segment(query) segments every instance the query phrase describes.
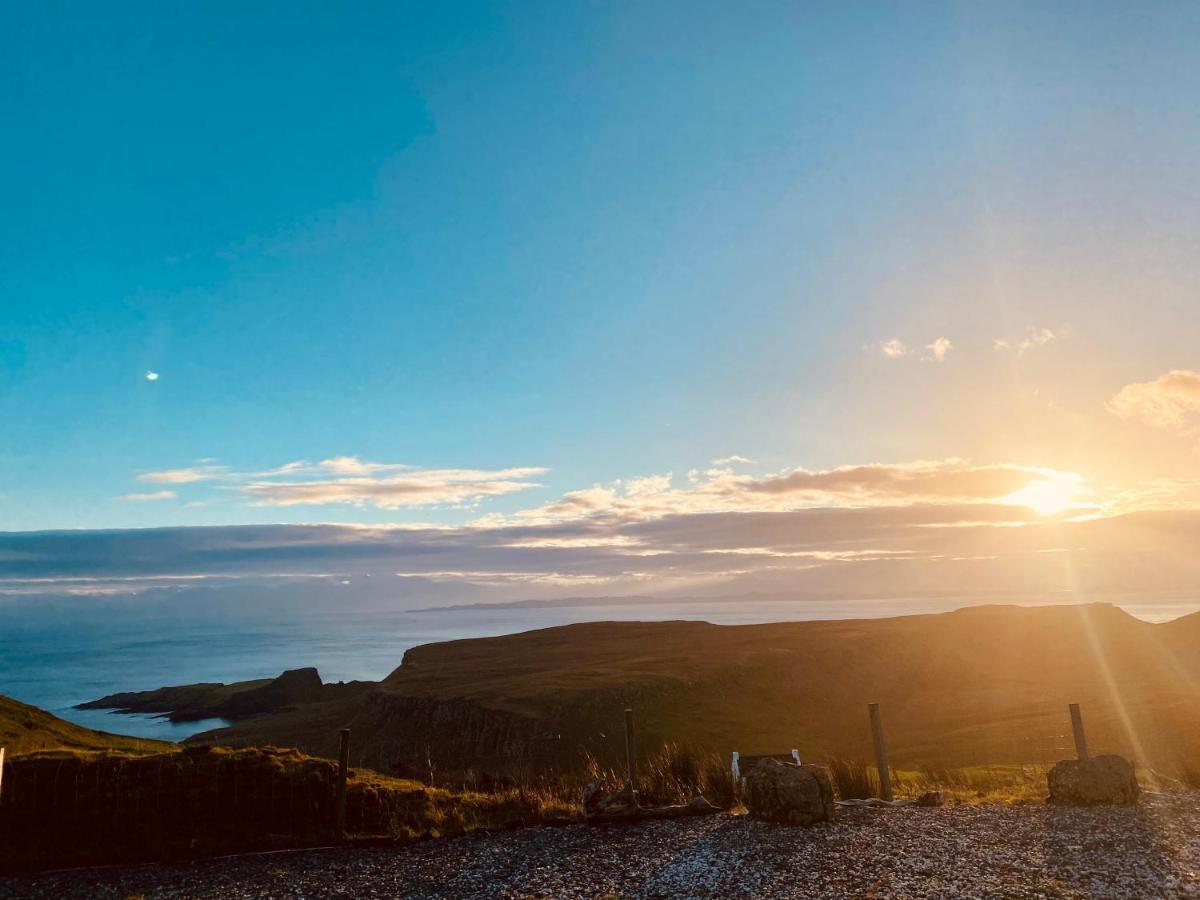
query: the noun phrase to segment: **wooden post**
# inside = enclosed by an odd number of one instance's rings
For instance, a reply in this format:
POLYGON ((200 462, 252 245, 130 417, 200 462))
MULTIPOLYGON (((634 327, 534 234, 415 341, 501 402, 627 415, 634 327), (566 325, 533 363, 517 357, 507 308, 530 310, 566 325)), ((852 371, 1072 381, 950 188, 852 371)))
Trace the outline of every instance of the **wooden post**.
POLYGON ((0 747, 0 797, 2 797, 2 790, 3 776, 5 757, 5 747, 0 747))
POLYGON ((636 792, 637 786, 637 772, 636 749, 633 715, 633 711, 630 707, 624 710, 625 720, 628 781, 631 790, 636 792))
POLYGON ((1086 761, 1089 757, 1087 743, 1079 704, 1073 702, 1069 707, 1077 756, 1080 761, 1086 761))
POLYGON ((886 801, 893 801, 893 796, 884 735, 878 703, 870 703, 869 708, 869 715, 873 738, 882 799, 886 801))
POLYGON ((346 832, 347 786, 349 762, 350 738, 351 733, 349 727, 340 730, 339 764, 338 773, 336 805, 336 830, 338 838, 345 838, 346 832))

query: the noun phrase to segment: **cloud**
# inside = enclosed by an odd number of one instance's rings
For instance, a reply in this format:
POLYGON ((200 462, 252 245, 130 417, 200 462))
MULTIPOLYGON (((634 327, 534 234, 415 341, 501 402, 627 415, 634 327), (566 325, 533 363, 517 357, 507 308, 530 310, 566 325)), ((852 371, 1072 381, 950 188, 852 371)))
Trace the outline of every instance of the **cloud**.
POLYGON ((1196 424, 1200 413, 1200 372, 1189 370, 1173 370, 1152 381, 1127 385, 1106 403, 1106 409, 1117 417, 1140 421, 1160 429, 1191 437, 1200 436, 1200 425, 1196 424))
POLYGON ((725 457, 711 460, 711 464, 715 466, 726 466, 736 464, 753 464, 754 460, 738 455, 732 455, 725 457))
POLYGON ((1061 329, 1058 333, 1047 327, 1035 327, 1031 326, 1023 336, 1015 338, 998 338, 993 341, 994 348, 999 351, 1015 351, 1019 357, 1030 349, 1046 345, 1059 339, 1062 335, 1061 329))
POLYGON ((116 499, 132 502, 147 502, 167 500, 172 499, 176 497, 176 492, 169 490, 162 490, 154 492, 132 493, 121 495, 116 499))
POLYGON ((151 370, 147 370, 144 375, 145 379, 152 382, 158 380, 160 376, 157 372, 151 370))
POLYGON ((740 511, 790 510, 807 507, 891 505, 921 502, 978 502, 998 500, 1058 474, 1052 470, 1012 465, 977 465, 957 459, 896 464, 872 464, 820 470, 797 468, 763 476, 739 475, 728 469, 715 468, 689 478, 687 487, 677 488, 669 475, 621 481, 570 492, 550 503, 507 516, 484 516, 479 523, 490 526, 503 521, 529 524, 588 519, 607 521, 640 521, 669 515, 740 511))
MULTIPOLYGON (((546 472, 544 468, 528 467, 494 470, 456 469, 420 469, 363 462, 349 456, 319 463, 319 469, 339 475, 346 473, 372 473, 403 469, 403 474, 392 475, 319 478, 304 480, 283 480, 277 478, 250 481, 237 486, 236 490, 255 506, 282 506, 344 504, 388 509, 470 503, 489 497, 507 494, 540 486, 528 479, 546 472)), ((292 468, 283 474, 294 476, 308 469, 292 468)))
POLYGON ((810 499, 823 505, 855 505, 938 500, 984 501, 1001 498, 1047 477, 1047 470, 1011 465, 974 465, 964 460, 950 459, 938 461, 921 461, 904 464, 872 464, 813 471, 801 468, 743 484, 747 491, 810 499))
POLYGON ((319 465, 321 469, 340 474, 367 474, 387 468, 395 468, 367 462, 353 456, 339 456, 322 461, 319 465))
MULTIPOLYGON (((1086 493, 1076 476, 1047 469, 1009 464, 980 465, 956 458, 899 463, 876 463, 819 470, 798 467, 761 475, 745 474, 726 464, 749 462, 744 456, 719 458, 707 471, 690 470, 684 483, 677 485, 671 473, 648 474, 570 491, 548 502, 509 513, 488 513, 468 524, 478 528, 560 526, 569 523, 601 523, 607 527, 675 515, 726 512, 783 511, 806 508, 888 506, 921 503, 1026 503, 1043 512, 1055 512, 1086 493)), ((257 507, 346 506, 395 509, 445 506, 472 507, 489 498, 513 494, 540 486, 534 479, 547 471, 539 466, 501 469, 427 469, 404 464, 380 463, 342 455, 315 463, 297 461, 265 472, 242 473, 208 462, 193 467, 142 472, 138 480, 172 486, 214 480, 222 481, 224 495, 257 507)), ((166 492, 127 495, 134 499, 166 499, 166 492)), ((188 499, 212 502, 213 496, 188 499)))
MULTIPOLYGON (((476 588, 492 600, 561 596, 564 590, 601 595, 654 592, 691 596, 757 591, 799 596, 957 596, 988 591, 1045 595, 1056 590, 1126 590, 1133 570, 1144 589, 1200 590, 1200 563, 1193 550, 1200 537, 1200 479, 1136 485, 1127 495, 1111 490, 1099 507, 1067 509, 1090 486, 1073 473, 1006 463, 980 464, 959 458, 812 469, 797 467, 757 476, 716 468, 677 483, 669 473, 622 479, 573 491, 542 505, 505 515, 488 514, 459 525, 269 525, 0 534, 0 595, 97 594, 161 591, 165 601, 186 590, 204 604, 236 581, 247 604, 285 578, 289 597, 301 578, 331 585, 371 574, 379 603, 392 605, 400 594, 424 605, 475 596, 476 588)), ((352 470, 373 474, 339 475, 349 464, 305 463, 277 476, 237 476, 223 483, 222 494, 270 504, 345 503, 391 508, 462 502, 529 487, 541 469, 422 469, 359 460, 352 470)), ((172 498, 173 491, 126 496, 134 501, 172 498)))
MULTIPOLYGON (((808 469, 800 466, 758 476, 716 467, 677 480, 666 472, 596 484, 512 513, 482 515, 459 525, 286 525, 0 535, 0 595, 51 591, 86 593, 190 590, 188 578, 214 586, 219 579, 328 579, 330 584, 370 574, 379 583, 379 602, 393 602, 398 575, 419 601, 428 584, 444 585, 446 603, 480 589, 493 600, 559 596, 564 589, 601 595, 655 591, 702 597, 728 591, 845 596, 885 593, 890 596, 989 591, 1044 594, 1054 590, 1121 587, 1132 565, 1160 587, 1200 589, 1200 564, 1191 549, 1200 538, 1200 497, 1195 480, 1140 485, 1127 496, 1110 490, 1102 503, 1071 509, 1094 489, 1074 473, 1007 463, 983 464, 953 458, 808 469)), ((467 503, 529 488, 543 469, 429 469, 343 457, 280 466, 273 475, 227 472, 218 495, 265 505, 348 504, 389 509, 467 503)), ((170 499, 174 491, 127 495, 130 500, 170 499)))
MULTIPOLYGON (((893 338, 879 342, 875 347, 885 358, 896 360, 913 355, 914 349, 909 347, 906 343, 897 338, 893 338)), ((942 363, 953 346, 951 340, 945 337, 937 337, 923 347, 927 353, 921 356, 921 360, 942 363)))
POLYGON ((995 503, 918 503, 891 506, 672 514, 643 521, 589 522, 437 528, 274 525, 0 534, 0 595, 106 594, 157 591, 176 608, 195 596, 202 604, 236 587, 241 604, 262 603, 274 583, 290 602, 310 582, 314 598, 328 603, 327 585, 347 580, 375 583, 378 602, 393 609, 401 593, 420 605, 430 605, 429 583, 444 584, 443 602, 456 602, 479 586, 491 600, 562 596, 563 589, 602 596, 649 591, 696 597, 770 590, 791 599, 865 596, 955 598, 991 591, 1043 596, 1058 591, 1130 590, 1129 571, 1137 571, 1140 591, 1200 589, 1200 566, 1193 549, 1200 537, 1200 510, 1156 511, 1098 518, 1041 520, 1016 507, 995 503))
POLYGON ((228 470, 224 466, 204 465, 202 466, 142 472, 136 476, 136 480, 143 482, 161 484, 186 484, 219 479, 225 475, 228 470))
MULTIPOLYGON (((424 469, 407 464, 379 463, 352 456, 337 456, 317 462, 295 461, 264 471, 252 472, 236 471, 208 460, 191 467, 141 472, 135 476, 138 481, 155 484, 178 485, 217 481, 223 482, 227 490, 254 506, 344 505, 371 506, 382 509, 447 505, 473 504, 485 498, 507 494, 540 486, 532 478, 547 471, 542 467, 522 467, 492 470, 470 469, 424 469)), ((138 499, 166 499, 158 496, 135 494, 127 497, 138 499)))
POLYGON ((948 353, 952 348, 952 343, 947 337, 938 337, 924 348, 930 353, 922 359, 931 360, 939 363, 943 363, 948 353))

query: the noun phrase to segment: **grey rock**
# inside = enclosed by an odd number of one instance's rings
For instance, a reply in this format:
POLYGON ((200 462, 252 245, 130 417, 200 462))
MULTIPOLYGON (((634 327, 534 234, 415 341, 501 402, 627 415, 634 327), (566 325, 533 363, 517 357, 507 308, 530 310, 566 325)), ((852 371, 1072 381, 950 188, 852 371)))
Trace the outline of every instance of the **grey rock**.
POLYGON ((751 816, 768 821, 797 825, 808 825, 833 819, 835 806, 832 786, 826 769, 820 766, 787 764, 772 759, 764 759, 748 772, 745 778, 742 800, 751 816))
POLYGON ((1102 755, 1083 760, 1066 760, 1058 762, 1048 773, 1049 803, 1057 805, 1084 806, 1107 805, 1130 805, 1138 802, 1139 790, 1132 763, 1118 755, 1102 755))

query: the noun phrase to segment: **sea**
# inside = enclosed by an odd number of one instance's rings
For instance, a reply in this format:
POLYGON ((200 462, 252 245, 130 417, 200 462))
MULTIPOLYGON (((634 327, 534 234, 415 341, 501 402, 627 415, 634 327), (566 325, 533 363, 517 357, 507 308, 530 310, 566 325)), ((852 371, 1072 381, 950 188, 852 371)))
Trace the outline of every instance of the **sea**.
MULTIPOLYGON (((735 601, 652 602, 624 605, 578 603, 571 606, 438 609, 426 611, 402 609, 304 609, 232 616, 189 615, 186 611, 145 610, 128 603, 98 611, 63 604, 0 606, 0 693, 48 710, 65 719, 98 730, 174 741, 226 723, 218 719, 176 724, 157 716, 75 709, 74 705, 112 693, 202 682, 229 682, 273 677, 287 669, 316 665, 325 681, 382 679, 398 666, 406 649, 425 643, 505 634, 571 623, 605 620, 701 620, 724 625, 806 620, 868 618, 946 611, 979 602, 971 599, 761 600, 740 598, 735 601)), ((1200 609, 1200 599, 1138 598, 1118 604, 1147 621, 1163 621, 1200 609)))

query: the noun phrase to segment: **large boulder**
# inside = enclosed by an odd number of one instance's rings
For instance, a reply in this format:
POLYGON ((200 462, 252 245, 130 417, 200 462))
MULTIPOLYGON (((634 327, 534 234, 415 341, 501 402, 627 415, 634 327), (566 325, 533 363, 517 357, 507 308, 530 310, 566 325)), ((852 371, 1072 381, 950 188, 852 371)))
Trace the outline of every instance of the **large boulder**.
POLYGON ((1066 760, 1058 762, 1048 773, 1049 803, 1061 805, 1087 806, 1102 805, 1131 805, 1138 801, 1139 790, 1132 763, 1118 755, 1102 755, 1083 760, 1066 760))
POLYGON ((831 819, 835 808, 833 790, 827 771, 820 766, 788 764, 770 758, 762 760, 745 775, 742 797, 743 802, 751 816, 769 821, 795 825, 807 825, 831 819))

